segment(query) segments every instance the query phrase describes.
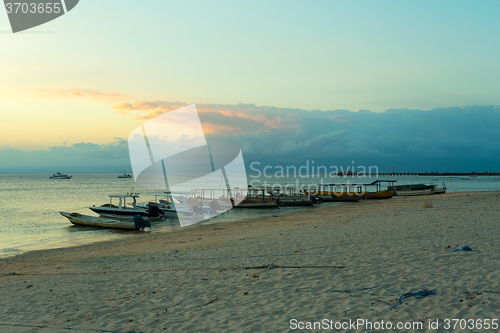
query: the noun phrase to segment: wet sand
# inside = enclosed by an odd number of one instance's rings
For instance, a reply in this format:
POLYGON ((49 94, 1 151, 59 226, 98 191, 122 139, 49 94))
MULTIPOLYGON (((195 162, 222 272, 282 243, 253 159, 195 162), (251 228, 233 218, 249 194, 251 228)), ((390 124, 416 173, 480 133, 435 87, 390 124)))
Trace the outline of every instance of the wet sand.
MULTIPOLYGON (((156 332, 165 331, 188 332, 266 332, 289 331, 295 323, 319 322, 325 319, 334 323, 360 319, 376 322, 423 322, 423 329, 407 331, 435 332, 428 328, 429 320, 443 324, 445 319, 500 319, 499 241, 500 232, 498 200, 500 196, 498 192, 453 193, 431 196, 406 197, 329 206, 315 206, 309 209, 285 210, 234 223, 196 225, 165 233, 142 233, 125 240, 110 241, 69 248, 29 252, 0 263, 0 332, 87 332, 94 330, 124 332, 129 331, 156 332), (408 297, 400 303, 399 295, 412 291, 435 290, 435 294, 422 298, 408 297), (468 244, 472 252, 452 251, 468 244), (433 208, 423 208, 430 201, 433 208)), ((356 331, 341 328, 337 331, 356 331)))

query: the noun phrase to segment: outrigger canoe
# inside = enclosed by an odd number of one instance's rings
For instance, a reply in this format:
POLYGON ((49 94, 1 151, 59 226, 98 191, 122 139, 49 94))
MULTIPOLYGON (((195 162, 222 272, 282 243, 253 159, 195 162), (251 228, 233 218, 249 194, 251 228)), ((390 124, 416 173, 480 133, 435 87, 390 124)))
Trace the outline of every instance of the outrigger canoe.
POLYGON ((392 186, 395 181, 387 180, 377 180, 368 184, 324 184, 316 185, 323 191, 319 191, 320 199, 328 199, 323 201, 356 201, 362 198, 371 199, 387 199, 391 198, 395 195, 395 191, 389 187, 389 188, 385 190, 381 189, 381 183, 388 183, 392 186), (332 194, 336 194, 336 198, 332 198, 329 200, 328 196, 331 196, 332 194), (375 188, 375 191, 370 191, 369 189, 375 188), (337 194, 338 189, 342 190, 337 194), (353 187, 354 191, 350 191, 353 187), (325 198, 321 195, 326 196, 325 198))
POLYGON ((68 219, 72 223, 77 225, 106 228, 123 229, 134 230, 138 230, 140 227, 136 227, 134 222, 128 221, 122 221, 118 220, 92 216, 84 215, 78 213, 74 213, 60 212, 60 214, 68 219))

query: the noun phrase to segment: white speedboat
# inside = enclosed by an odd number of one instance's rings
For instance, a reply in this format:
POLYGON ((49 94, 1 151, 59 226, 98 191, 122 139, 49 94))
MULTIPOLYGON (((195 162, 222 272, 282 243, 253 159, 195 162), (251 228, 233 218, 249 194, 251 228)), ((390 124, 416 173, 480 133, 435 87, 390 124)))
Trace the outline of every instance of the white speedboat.
POLYGON ((48 178, 51 179, 71 179, 72 177, 73 176, 69 176, 66 174, 65 174, 58 173, 54 174, 50 177, 48 178))
POLYGON ((397 196, 409 196, 426 195, 441 194, 446 192, 446 186, 443 181, 442 187, 438 187, 438 185, 433 183, 429 184, 410 184, 394 186, 391 189, 395 190, 397 196))
POLYGON ((68 219, 72 224, 85 226, 105 228, 136 230, 141 227, 135 226, 134 221, 124 221, 113 219, 83 215, 78 213, 74 213, 60 212, 60 214, 68 219))
POLYGON ((105 204, 99 207, 94 206, 88 208, 101 216, 111 218, 118 218, 131 217, 135 215, 138 215, 150 217, 158 217, 162 216, 161 210, 156 207, 145 207, 137 204, 136 199, 140 197, 138 193, 128 193, 125 195, 109 195, 110 200, 109 204, 105 204), (128 207, 126 202, 128 199, 133 201, 130 205, 132 207, 128 207), (113 204, 113 200, 118 200, 118 205, 113 204))

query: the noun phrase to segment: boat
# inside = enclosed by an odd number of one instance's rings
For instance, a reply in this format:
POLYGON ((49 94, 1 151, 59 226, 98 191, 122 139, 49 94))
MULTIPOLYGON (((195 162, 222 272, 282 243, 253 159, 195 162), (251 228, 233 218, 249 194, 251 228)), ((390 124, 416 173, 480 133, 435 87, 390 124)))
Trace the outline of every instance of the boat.
POLYGON ((226 211, 233 208, 233 202, 231 199, 231 195, 236 195, 234 198, 236 199, 240 197, 233 191, 233 193, 226 189, 193 189, 190 196, 179 197, 177 197, 178 200, 182 200, 186 197, 185 200, 184 205, 188 204, 188 208, 192 208, 194 207, 203 209, 207 213, 214 213, 218 211, 226 211))
POLYGON ((272 197, 265 188, 261 188, 253 187, 250 184, 247 190, 241 189, 235 189, 233 195, 237 198, 239 202, 234 208, 272 208, 277 206, 276 199, 272 197))
POLYGON ((389 188, 396 191, 396 196, 407 196, 428 195, 441 194, 446 192, 446 187, 444 181, 442 187, 438 187, 438 185, 433 183, 423 184, 408 184, 404 185, 392 186, 389 188))
POLYGON ((58 173, 54 174, 50 177, 48 178, 51 179, 71 179, 72 177, 73 176, 69 176, 66 174, 65 174, 58 173))
MULTIPOLYGON (((257 208, 276 207, 276 199, 269 193, 269 189, 259 188, 250 186, 246 189, 235 188, 230 190, 226 189, 193 189, 191 194, 179 195, 174 198, 181 202, 184 210, 192 210, 196 214, 202 213, 205 214, 211 214, 223 212, 233 208, 257 208)), ((176 210, 179 206, 175 203, 176 210)))
POLYGON ((133 177, 131 175, 126 173, 124 169, 124 173, 123 174, 118 176, 118 178, 129 178, 133 177))
POLYGON ((318 185, 320 188, 326 186, 334 189, 330 192, 336 193, 335 189, 339 186, 344 189, 341 191, 347 195, 345 196, 351 196, 355 198, 358 196, 365 199, 390 199, 395 195, 395 191, 393 189, 389 189, 395 181, 387 180, 376 180, 371 183, 365 184, 324 184, 318 185), (389 183, 388 188, 384 190, 381 185, 383 183, 389 183))
POLYGON ((309 194, 296 188, 286 187, 283 190, 280 186, 279 188, 274 187, 272 188, 264 189, 268 191, 275 200, 278 206, 310 206, 316 203, 320 203, 320 199, 317 197, 309 194))
POLYGON ((149 202, 145 205, 141 204, 137 204, 138 207, 142 207, 148 209, 153 206, 155 206, 162 211, 163 214, 167 217, 171 217, 176 218, 180 215, 186 217, 192 217, 195 213, 193 207, 189 204, 188 204, 183 195, 177 195, 169 193, 160 193, 158 194, 153 194, 155 200, 149 202))
POLYGON ((318 185, 319 190, 315 191, 305 191, 305 193, 309 193, 313 194, 318 197, 321 202, 356 202, 362 199, 366 199, 363 194, 355 193, 346 191, 346 187, 342 186, 341 185, 340 190, 337 186, 327 185, 318 185))
POLYGON ((139 193, 128 193, 124 195, 117 194, 109 195, 110 200, 109 204, 105 204, 99 207, 94 206, 88 208, 101 216, 111 218, 119 218, 130 217, 136 215, 151 217, 160 217, 164 214, 156 207, 143 207, 137 205, 137 198, 139 198, 139 193), (131 207, 128 207, 126 202, 128 198, 132 200, 131 207), (114 198, 118 200, 118 204, 114 206, 113 202, 114 198))
POLYGON ((188 204, 195 206, 202 207, 203 209, 215 207, 219 211, 225 211, 234 208, 258 208, 277 207, 276 199, 263 188, 252 187, 250 184, 247 189, 243 189, 235 188, 231 190, 225 189, 194 189, 187 201, 188 204))
POLYGON ((118 220, 79 214, 80 213, 74 213, 60 212, 60 214, 68 219, 72 224, 85 226, 105 228, 121 229, 134 230, 138 230, 140 227, 136 227, 134 221, 124 221, 118 220))
MULTIPOLYGON (((362 199, 366 199, 366 198, 363 194, 353 193, 346 193, 348 192, 340 193, 329 193, 325 191, 326 193, 318 195, 318 196, 322 202, 357 202, 361 200, 362 199)), ((323 190, 322 192, 319 193, 323 193, 323 190)))
POLYGON ((356 188, 356 193, 363 195, 367 199, 388 199, 392 198, 395 194, 394 190, 389 188, 397 181, 385 180, 377 180, 373 182, 368 184, 364 184, 356 185, 355 190, 356 188), (384 190, 382 188, 382 183, 389 183, 388 188, 384 190))

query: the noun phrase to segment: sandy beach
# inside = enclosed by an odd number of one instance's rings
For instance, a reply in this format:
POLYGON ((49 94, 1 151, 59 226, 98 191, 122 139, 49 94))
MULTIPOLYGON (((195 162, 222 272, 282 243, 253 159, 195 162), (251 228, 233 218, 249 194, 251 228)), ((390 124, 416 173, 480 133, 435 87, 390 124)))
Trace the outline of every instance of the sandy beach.
POLYGON ((30 252, 0 262, 0 332, 161 332, 259 332, 310 331, 306 323, 328 322, 333 331, 376 331, 362 326, 355 328, 335 327, 336 322, 343 323, 360 319, 371 322, 422 323, 422 330, 416 326, 404 331, 435 332, 428 324, 437 320, 442 332, 447 319, 500 320, 500 255, 499 192, 450 193, 432 196, 406 197, 333 206, 320 205, 305 209, 266 213, 251 219, 234 223, 197 225, 166 233, 138 233, 125 240, 104 242, 69 248, 30 252), (400 302, 400 294, 435 289, 435 293, 423 298, 408 297, 400 302), (472 251, 452 251, 469 245, 472 251))

